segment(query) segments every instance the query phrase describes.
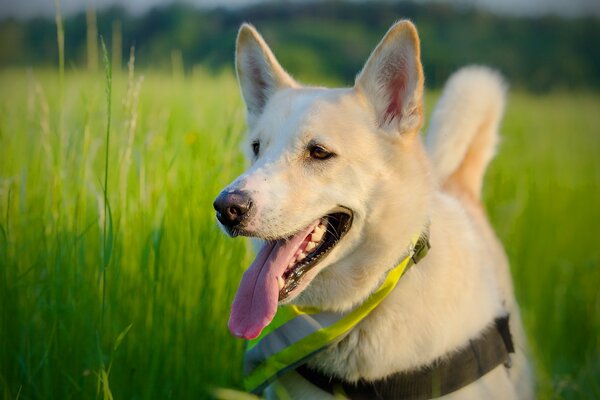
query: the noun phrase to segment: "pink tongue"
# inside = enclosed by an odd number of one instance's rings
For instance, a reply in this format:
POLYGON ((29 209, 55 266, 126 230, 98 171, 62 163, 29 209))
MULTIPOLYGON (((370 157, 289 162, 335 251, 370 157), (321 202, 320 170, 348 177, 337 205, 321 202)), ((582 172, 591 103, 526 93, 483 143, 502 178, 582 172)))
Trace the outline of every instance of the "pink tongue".
POLYGON ((286 241, 282 239, 274 243, 265 243, 252 264, 244 273, 239 288, 232 305, 228 326, 233 335, 243 338, 252 339, 258 336, 261 332, 271 321, 276 313, 279 296, 279 289, 277 281, 277 277, 282 275, 293 256, 304 240, 316 225, 318 221, 286 241))

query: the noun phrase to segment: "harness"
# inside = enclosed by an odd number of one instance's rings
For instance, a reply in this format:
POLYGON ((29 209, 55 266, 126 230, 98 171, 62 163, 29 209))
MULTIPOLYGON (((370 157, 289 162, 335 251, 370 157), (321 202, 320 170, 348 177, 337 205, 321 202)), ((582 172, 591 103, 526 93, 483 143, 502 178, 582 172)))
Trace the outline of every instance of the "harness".
POLYGON ((270 383, 293 369, 314 385, 332 394, 340 394, 352 399, 422 399, 439 396, 456 390, 476 380, 497 366, 510 360, 507 354, 514 351, 508 325, 508 317, 498 319, 494 325, 484 330, 478 338, 471 340, 463 349, 429 365, 412 371, 396 373, 382 380, 350 382, 324 374, 305 365, 312 356, 341 340, 391 293, 399 280, 410 267, 420 261, 430 248, 428 234, 413 236, 406 256, 394 268, 389 271, 380 286, 360 305, 354 309, 343 313, 324 311, 291 305, 280 306, 271 324, 265 328, 259 337, 248 342, 244 359, 245 389, 259 395, 270 383))

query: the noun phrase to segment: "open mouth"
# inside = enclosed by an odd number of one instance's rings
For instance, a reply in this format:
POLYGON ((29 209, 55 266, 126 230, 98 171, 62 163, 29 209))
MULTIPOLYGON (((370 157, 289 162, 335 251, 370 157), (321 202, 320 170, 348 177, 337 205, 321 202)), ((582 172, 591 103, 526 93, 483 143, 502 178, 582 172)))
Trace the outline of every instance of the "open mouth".
POLYGON ((349 231, 352 221, 352 215, 349 210, 346 212, 337 212, 329 214, 321 218, 318 223, 302 242, 287 266, 285 272, 277 278, 279 289, 279 301, 285 300, 293 290, 297 288, 300 282, 308 271, 310 270, 333 249, 342 238, 349 231))
POLYGON ((292 293, 306 286, 315 275, 307 273, 327 256, 351 228, 353 215, 350 210, 340 207, 329 213, 293 235, 265 242, 252 264, 245 272, 233 302, 228 326, 235 336, 251 339, 255 338, 272 320, 276 312, 278 303, 290 297, 292 293))

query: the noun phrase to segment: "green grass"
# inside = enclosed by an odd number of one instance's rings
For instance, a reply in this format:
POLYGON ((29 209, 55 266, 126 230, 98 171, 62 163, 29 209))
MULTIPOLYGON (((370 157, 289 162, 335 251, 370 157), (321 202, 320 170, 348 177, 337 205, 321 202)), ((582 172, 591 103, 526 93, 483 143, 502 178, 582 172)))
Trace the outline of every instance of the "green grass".
MULTIPOLYGON (((6 398, 68 399, 105 398, 130 399, 207 397, 213 387, 240 387, 242 343, 228 335, 226 324, 230 304, 241 274, 252 258, 244 241, 227 239, 216 227, 211 204, 218 191, 244 169, 238 145, 244 127, 242 106, 233 74, 209 75, 199 70, 187 78, 147 72, 142 80, 137 76, 117 73, 113 76, 110 144, 107 150, 107 104, 105 76, 67 70, 62 87, 58 70, 0 70, 0 120, 0 394, 6 398)), ((510 98, 501 150, 488 175, 485 199, 493 222, 508 251, 537 369, 541 398, 600 398, 600 229, 600 161, 600 95, 580 93, 562 93, 540 98, 518 93, 510 98)))
POLYGON ((504 137, 500 152, 487 177, 485 199, 493 223, 509 255, 518 299, 521 305, 531 347, 535 357, 542 398, 599 399, 600 395, 600 162, 600 98, 597 94, 563 93, 545 97, 511 96, 503 129, 504 137))

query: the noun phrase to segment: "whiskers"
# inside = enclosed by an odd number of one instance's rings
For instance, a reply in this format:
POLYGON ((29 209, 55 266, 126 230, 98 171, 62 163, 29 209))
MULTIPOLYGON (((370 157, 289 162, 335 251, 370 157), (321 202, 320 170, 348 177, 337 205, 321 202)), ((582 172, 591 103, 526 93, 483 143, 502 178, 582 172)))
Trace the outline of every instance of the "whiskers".
POLYGON ((330 216, 330 217, 326 219, 327 230, 333 237, 336 241, 340 240, 341 238, 340 232, 338 232, 336 225, 335 225, 330 221, 334 218, 330 216))

